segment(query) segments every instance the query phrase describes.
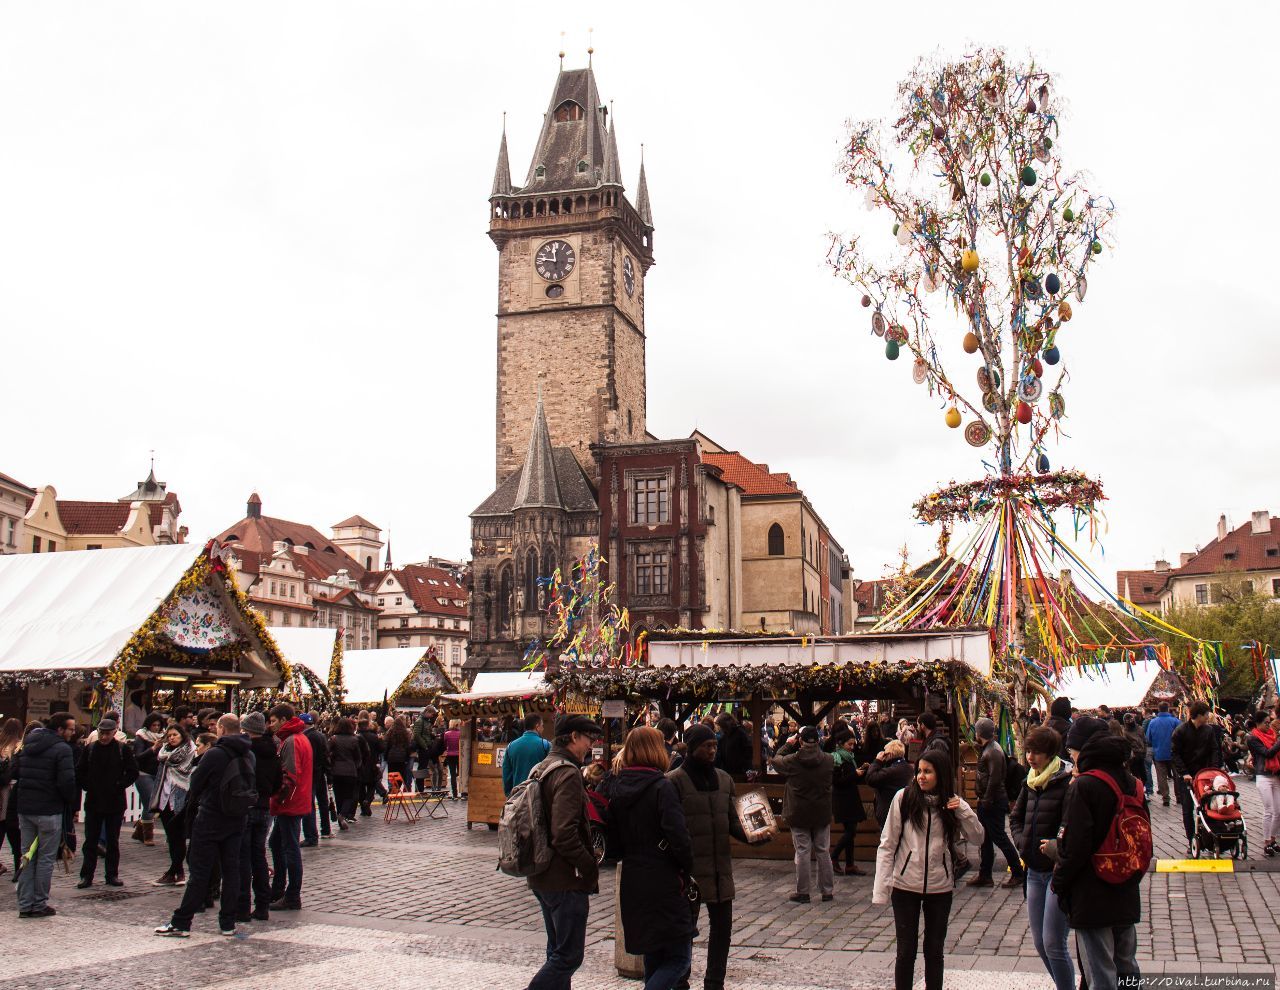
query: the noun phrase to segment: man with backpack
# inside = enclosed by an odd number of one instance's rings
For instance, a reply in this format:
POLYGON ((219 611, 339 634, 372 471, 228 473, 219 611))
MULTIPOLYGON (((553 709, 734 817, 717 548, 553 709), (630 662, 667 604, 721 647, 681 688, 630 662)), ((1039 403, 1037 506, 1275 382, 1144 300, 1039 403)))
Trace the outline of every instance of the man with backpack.
POLYGON ((1059 839, 1041 842, 1041 850, 1057 860, 1051 885, 1083 947, 1082 967, 1088 986, 1097 990, 1117 986, 1119 977, 1138 978, 1136 925, 1141 919, 1141 882, 1151 858, 1151 835, 1142 786, 1125 767, 1130 754, 1128 740, 1109 731, 1106 721, 1083 716, 1073 721, 1066 745, 1079 774, 1067 790, 1059 839))
POLYGON ((500 869, 512 875, 525 876, 541 908, 547 936, 546 961, 528 984, 528 990, 570 990, 573 973, 583 964, 590 894, 598 892, 598 866, 592 846, 586 806, 587 798, 581 768, 590 755, 594 741, 603 735, 602 728, 583 715, 561 715, 556 719, 553 746, 546 758, 531 770, 527 781, 514 789, 503 811, 499 829, 500 869))
POLYGON ((155 929, 155 935, 178 938, 188 938, 194 915, 204 907, 215 863, 219 865, 221 873, 221 893, 218 918, 220 934, 229 937, 235 935, 237 908, 240 891, 240 851, 247 815, 257 802, 256 765, 249 738, 241 734, 240 720, 236 715, 221 715, 216 724, 217 741, 200 759, 191 777, 186 804, 189 815, 194 808, 194 820, 189 831, 187 884, 181 902, 168 923, 155 929))

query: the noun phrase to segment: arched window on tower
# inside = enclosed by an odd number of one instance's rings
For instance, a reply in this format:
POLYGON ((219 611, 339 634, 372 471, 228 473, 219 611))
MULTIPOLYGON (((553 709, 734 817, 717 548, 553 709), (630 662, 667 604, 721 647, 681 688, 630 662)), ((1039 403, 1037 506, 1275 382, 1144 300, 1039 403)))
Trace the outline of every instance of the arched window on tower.
MULTIPOLYGON (((553 576, 557 566, 554 549, 551 547, 545 547, 543 553, 542 577, 549 579, 553 576)), ((550 600, 550 589, 549 585, 542 589, 541 600, 541 606, 544 610, 548 605, 550 600)))
POLYGON ((585 116, 583 107, 579 104, 571 100, 566 100, 559 105, 554 112, 553 119, 557 122, 565 122, 582 120, 585 116))
POLYGON ((772 556, 781 556, 785 554, 785 539, 783 529, 779 523, 773 523, 768 532, 768 554, 772 556))
POLYGON ((508 566, 503 569, 500 575, 498 583, 499 592, 497 605, 498 627, 501 631, 511 627, 513 604, 513 590, 512 569, 508 566))
POLYGON ((537 604, 538 555, 536 549, 531 548, 526 555, 524 593, 525 607, 527 611, 536 611, 537 604))

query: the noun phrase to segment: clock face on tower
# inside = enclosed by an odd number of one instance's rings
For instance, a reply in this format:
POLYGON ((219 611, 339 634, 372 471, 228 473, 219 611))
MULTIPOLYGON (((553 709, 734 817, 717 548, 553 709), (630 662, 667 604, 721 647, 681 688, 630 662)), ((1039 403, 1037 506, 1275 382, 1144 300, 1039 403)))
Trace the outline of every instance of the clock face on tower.
POLYGON ((631 257, 627 256, 623 259, 622 271, 624 288, 628 297, 634 296, 635 287, 635 276, 633 263, 631 257))
POLYGON ((568 276, 575 266, 576 256, 571 246, 563 240, 553 240, 545 243, 539 248, 535 257, 535 271, 545 280, 554 282, 562 280, 568 276))

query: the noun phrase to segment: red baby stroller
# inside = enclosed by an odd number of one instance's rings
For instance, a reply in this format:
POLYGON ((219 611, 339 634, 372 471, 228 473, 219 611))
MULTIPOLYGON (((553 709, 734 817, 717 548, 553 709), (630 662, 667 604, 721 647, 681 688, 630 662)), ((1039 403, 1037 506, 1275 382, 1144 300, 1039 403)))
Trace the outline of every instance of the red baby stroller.
POLYGON ((1227 855, 1234 859, 1246 859, 1248 850, 1245 820, 1241 811, 1238 790, 1227 771, 1216 769, 1205 769, 1196 774, 1191 784, 1191 796, 1194 812, 1195 835, 1192 841, 1192 856, 1199 859, 1204 852, 1211 852, 1214 858, 1222 858, 1227 855))

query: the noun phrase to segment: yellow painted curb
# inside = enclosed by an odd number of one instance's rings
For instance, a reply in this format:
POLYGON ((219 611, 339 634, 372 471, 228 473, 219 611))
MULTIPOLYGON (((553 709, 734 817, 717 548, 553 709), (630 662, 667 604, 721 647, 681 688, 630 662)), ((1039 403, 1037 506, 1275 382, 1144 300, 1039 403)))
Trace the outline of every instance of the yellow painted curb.
POLYGON ((1156 861, 1156 873, 1234 873, 1234 861, 1227 859, 1189 859, 1171 860, 1161 859, 1156 861))

